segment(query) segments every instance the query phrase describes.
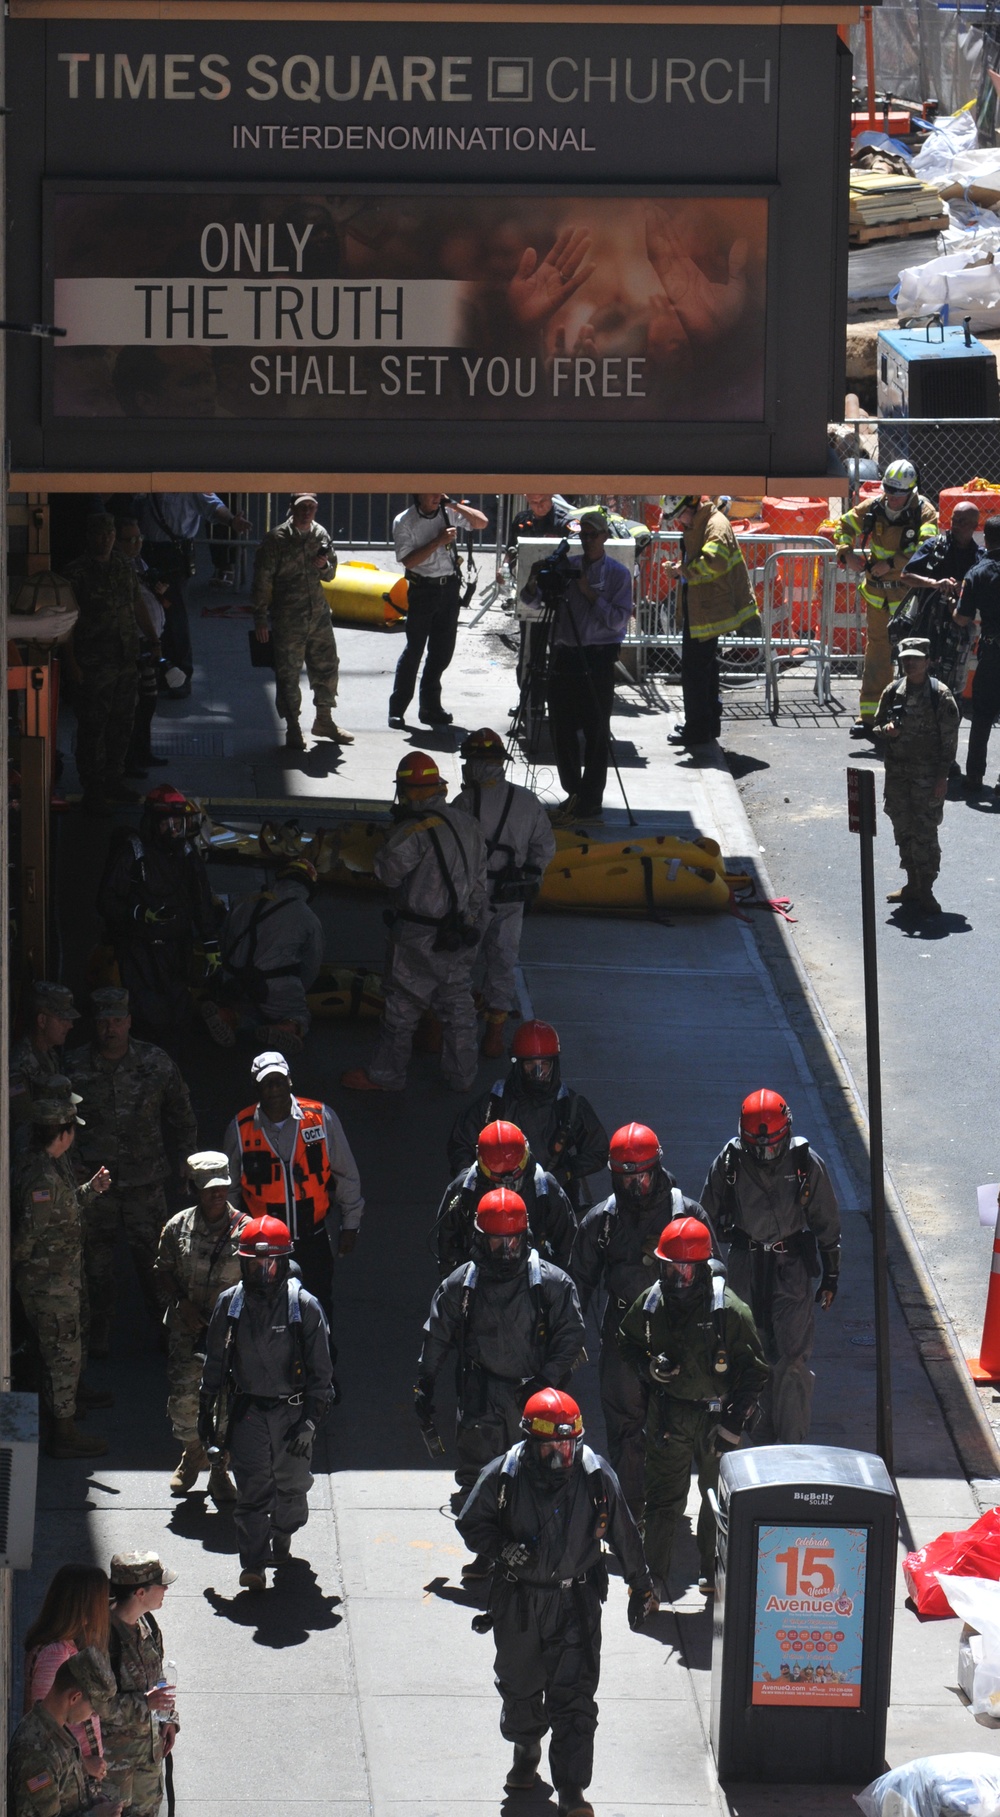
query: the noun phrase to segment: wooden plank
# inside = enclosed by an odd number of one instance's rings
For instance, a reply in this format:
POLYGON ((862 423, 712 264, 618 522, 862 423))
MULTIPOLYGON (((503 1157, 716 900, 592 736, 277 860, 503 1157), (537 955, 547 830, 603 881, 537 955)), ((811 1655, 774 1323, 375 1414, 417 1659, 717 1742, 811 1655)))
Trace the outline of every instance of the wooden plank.
POLYGON ((849 242, 851 246, 863 246, 878 240, 911 238, 943 231, 950 225, 950 217, 942 216, 932 220, 900 221, 867 227, 851 228, 849 242))

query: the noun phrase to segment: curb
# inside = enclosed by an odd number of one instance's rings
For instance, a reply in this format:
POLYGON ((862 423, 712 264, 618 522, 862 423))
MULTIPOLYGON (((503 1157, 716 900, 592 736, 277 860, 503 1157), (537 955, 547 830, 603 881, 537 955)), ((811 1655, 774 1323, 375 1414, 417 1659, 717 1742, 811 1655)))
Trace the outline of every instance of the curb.
MULTIPOLYGON (((1000 1478, 1000 1444, 966 1366, 964 1353, 928 1268, 899 1192, 887 1168, 885 1175, 889 1277, 965 1474, 981 1500, 990 1482, 1000 1478)), ((809 1059, 818 1037, 826 1063, 841 1086, 841 1120, 831 1112, 856 1189, 858 1206, 864 1207, 868 1198, 868 1120, 865 1102, 796 945, 792 928, 777 914, 756 930, 761 958, 770 971, 765 931, 779 942, 810 1010, 811 1029, 799 1028, 786 1001, 784 1007, 809 1059)), ((756 877, 768 898, 776 896, 737 786, 721 750, 701 768, 702 780, 710 799, 728 862, 737 861, 756 877)))

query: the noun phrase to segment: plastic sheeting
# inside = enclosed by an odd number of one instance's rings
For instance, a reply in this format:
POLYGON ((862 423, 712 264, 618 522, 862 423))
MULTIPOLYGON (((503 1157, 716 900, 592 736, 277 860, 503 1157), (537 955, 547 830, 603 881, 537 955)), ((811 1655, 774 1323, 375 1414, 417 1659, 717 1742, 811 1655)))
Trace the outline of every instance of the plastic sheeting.
MULTIPOLYGON (((982 69, 982 32, 960 13, 942 13, 928 0, 909 0, 906 5, 884 3, 873 8, 876 85, 879 91, 914 103, 936 96, 943 113, 950 114, 978 96, 982 69)), ((858 81, 866 77, 863 24, 851 29, 851 46, 858 81)))

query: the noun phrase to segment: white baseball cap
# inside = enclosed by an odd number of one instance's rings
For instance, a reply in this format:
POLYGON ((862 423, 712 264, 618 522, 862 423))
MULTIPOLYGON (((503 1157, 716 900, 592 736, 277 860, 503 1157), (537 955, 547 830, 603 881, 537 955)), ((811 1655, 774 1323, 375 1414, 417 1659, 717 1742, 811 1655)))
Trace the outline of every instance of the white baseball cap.
POLYGON ((290 1068, 283 1054, 277 1051, 267 1051, 256 1056, 251 1065, 251 1072, 253 1080, 258 1084, 267 1076, 277 1073, 290 1078, 290 1068))

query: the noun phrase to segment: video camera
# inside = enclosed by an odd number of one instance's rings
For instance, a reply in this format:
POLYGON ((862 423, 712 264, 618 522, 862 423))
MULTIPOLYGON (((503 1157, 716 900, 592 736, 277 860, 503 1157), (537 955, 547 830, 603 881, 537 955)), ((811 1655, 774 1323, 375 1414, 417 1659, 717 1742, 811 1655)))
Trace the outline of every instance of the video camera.
POLYGON ((579 568, 569 557, 570 544, 569 539, 563 538, 552 552, 539 563, 535 576, 535 581, 545 607, 556 607, 562 600, 569 582, 578 576, 579 568))

